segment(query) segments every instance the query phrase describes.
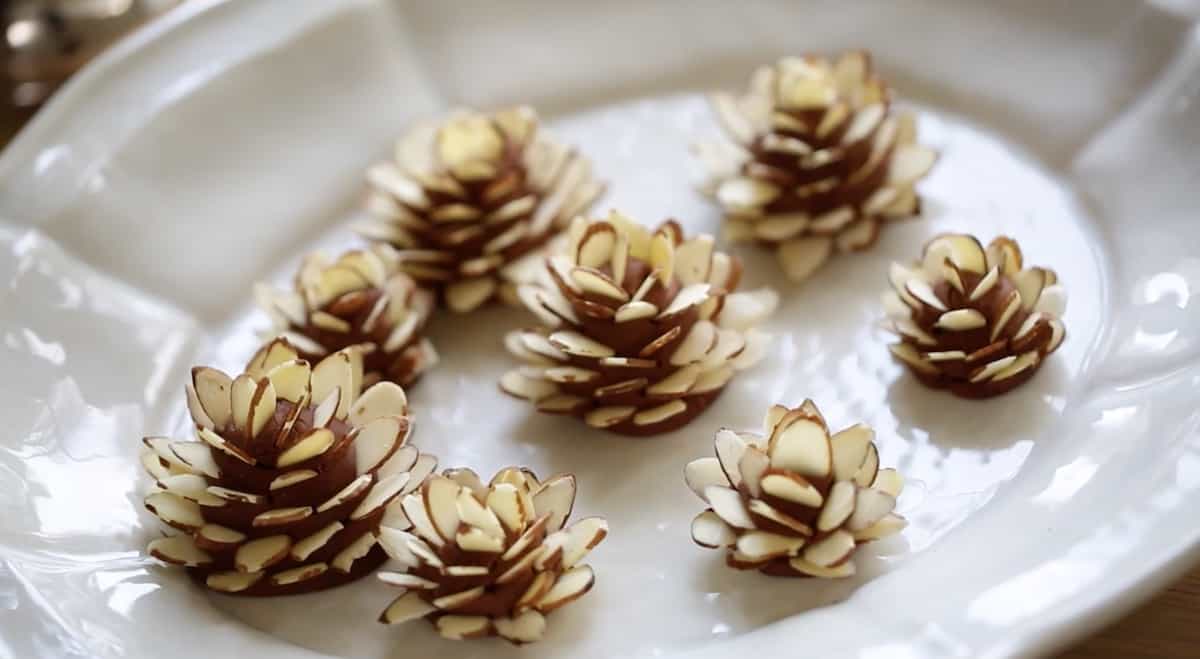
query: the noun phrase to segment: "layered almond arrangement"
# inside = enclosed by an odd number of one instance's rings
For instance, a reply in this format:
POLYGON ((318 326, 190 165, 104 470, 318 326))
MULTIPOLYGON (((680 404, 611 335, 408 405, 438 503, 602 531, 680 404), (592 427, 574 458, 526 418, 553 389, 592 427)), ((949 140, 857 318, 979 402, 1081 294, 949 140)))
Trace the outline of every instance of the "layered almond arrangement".
POLYGON ((560 475, 541 483, 528 469, 507 468, 496 474, 486 486, 470 469, 451 470, 427 480, 420 489, 404 497, 401 505, 408 519, 391 522, 380 530, 380 542, 403 571, 379 573, 381 581, 401 589, 401 594, 382 612, 381 623, 396 624, 422 618, 430 621, 444 638, 463 639, 497 635, 519 645, 543 638, 547 614, 587 593, 595 580, 591 567, 579 563, 607 534, 607 522, 593 516, 565 526, 574 505, 576 485, 573 475, 560 475))
POLYGON ((255 288, 259 303, 274 321, 274 332, 285 337, 304 359, 314 362, 335 351, 352 346, 360 347, 364 357, 365 382, 367 386, 381 379, 404 385, 412 383, 426 370, 436 364, 438 356, 432 344, 422 333, 435 305, 434 295, 430 291, 419 288, 411 276, 395 268, 395 252, 387 245, 377 245, 371 248, 347 251, 334 260, 321 253, 310 254, 304 260, 291 290, 280 291, 261 283, 255 288))
POLYGON ((1037 267, 1024 267, 1020 248, 1011 238, 997 237, 985 249, 975 237, 964 234, 942 234, 926 244, 921 260, 911 265, 893 264, 890 274, 893 289, 883 296, 890 327, 901 339, 890 347, 892 352, 922 383, 968 398, 983 398, 1003 394, 1031 378, 1047 356, 1059 348, 1066 334, 1061 318, 1066 304, 1066 293, 1053 270, 1037 267))
POLYGON ((424 286, 438 291, 446 306, 457 312, 471 311, 498 295, 514 303, 515 287, 535 274, 541 263, 540 249, 574 217, 588 208, 605 187, 592 177, 590 163, 571 149, 539 133, 536 113, 525 106, 488 114, 462 110, 453 112, 443 121, 418 123, 397 143, 394 160, 376 164, 366 173, 370 188, 368 207, 374 218, 358 228, 362 236, 397 246, 399 268, 424 286))
POLYGON ((501 390, 532 402, 543 413, 575 415, 590 426, 628 435, 652 435, 679 428, 699 414, 717 397, 736 372, 756 364, 764 354, 770 337, 755 328, 773 311, 778 301, 774 291, 735 292, 742 272, 739 260, 715 249, 711 235, 686 238, 677 222, 667 222, 652 232, 614 211, 607 219, 577 220, 571 225, 567 250, 547 260, 544 282, 520 287, 519 298, 542 321, 542 327, 511 332, 505 339, 508 350, 528 365, 504 375, 501 390))
POLYGON ((216 591, 246 595, 285 595, 334 587, 364 576, 387 560, 375 538, 389 502, 418 486, 436 466, 436 460, 406 443, 411 427, 404 391, 392 382, 381 382, 359 395, 363 374, 360 351, 353 348, 337 351, 311 367, 286 340, 278 339, 264 346, 235 379, 213 368, 196 367, 186 388, 188 407, 195 426, 195 441, 147 436, 141 460, 156 486, 145 498, 145 507, 176 533, 151 541, 146 551, 160 560, 187 568, 195 580, 216 591))
POLYGON ((692 521, 692 538, 702 547, 727 549, 726 564, 737 569, 754 569, 773 576, 838 578, 855 574, 852 556, 858 545, 896 533, 905 526, 905 520, 893 512, 902 484, 902 478, 894 469, 880 469, 873 431, 860 423, 831 435, 824 418, 812 402, 807 400, 794 410, 775 404, 767 413, 764 436, 721 429, 714 439, 716 457, 702 458, 689 463, 684 471, 687 485, 710 506, 692 521))
POLYGON ((726 234, 730 240, 759 243, 773 248, 786 274, 796 282, 807 278, 837 252, 862 251, 874 244, 883 225, 895 218, 917 215, 920 205, 914 184, 930 170, 936 159, 935 151, 916 142, 916 118, 911 114, 892 111, 888 86, 874 73, 869 53, 854 50, 833 58, 814 55, 784 58, 753 73, 748 92, 740 97, 718 92, 711 97, 713 108, 731 143, 698 145, 698 154, 712 177, 706 187, 726 213, 726 234))

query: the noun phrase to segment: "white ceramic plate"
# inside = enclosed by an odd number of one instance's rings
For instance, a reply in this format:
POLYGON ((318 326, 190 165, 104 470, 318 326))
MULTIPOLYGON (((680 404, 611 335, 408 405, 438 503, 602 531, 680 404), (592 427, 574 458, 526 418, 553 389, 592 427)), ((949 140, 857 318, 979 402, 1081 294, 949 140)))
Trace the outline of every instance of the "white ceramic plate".
POLYGON ((417 656, 726 656, 991 657, 1043 653, 1095 628, 1163 586, 1196 558, 1200 485, 1200 36, 1187 3, 1082 2, 730 3, 451 3, 241 1, 193 2, 125 42, 78 75, 0 157, 0 424, 0 657, 417 656), (408 120, 456 104, 533 103, 560 136, 579 145, 613 185, 600 207, 617 206, 649 223, 674 215, 692 230, 715 231, 719 214, 694 192, 687 144, 717 132, 698 92, 740 85, 753 66, 788 52, 869 45, 903 100, 921 110, 920 133, 944 155, 924 187, 925 217, 890 227, 872 253, 838 260, 801 288, 782 282, 772 257, 744 250, 751 285, 776 285, 783 294, 771 359, 733 382, 723 399, 686 429, 650 442, 608 437, 566 419, 535 416, 497 391, 494 380, 511 364, 499 348, 501 333, 526 321, 514 310, 488 309, 466 322, 444 317, 431 331, 445 361, 412 391, 421 448, 485 473, 514 462, 579 475, 579 513, 607 515, 613 533, 591 556, 599 579, 591 595, 553 615, 547 641, 518 651, 498 641, 452 644, 422 624, 390 629, 374 622, 390 592, 372 579, 331 592, 288 599, 249 601, 205 594, 139 552, 157 530, 139 506, 143 481, 134 457, 142 434, 184 430, 182 383, 195 362, 233 369, 245 360, 265 319, 250 308, 249 284, 260 277, 283 281, 307 248, 350 244, 364 166, 383 155, 408 120), (911 479, 899 507, 912 523, 901 537, 864 550, 851 581, 783 580, 730 571, 688 539, 688 522, 699 506, 679 478, 685 461, 708 453, 717 426, 756 428, 768 404, 815 398, 833 425, 865 421, 876 427, 884 459, 911 479), (1071 293, 1067 344, 1027 386, 996 400, 970 403, 922 388, 892 362, 874 322, 889 260, 915 258, 925 238, 946 229, 1015 236, 1033 263, 1055 267, 1071 293))

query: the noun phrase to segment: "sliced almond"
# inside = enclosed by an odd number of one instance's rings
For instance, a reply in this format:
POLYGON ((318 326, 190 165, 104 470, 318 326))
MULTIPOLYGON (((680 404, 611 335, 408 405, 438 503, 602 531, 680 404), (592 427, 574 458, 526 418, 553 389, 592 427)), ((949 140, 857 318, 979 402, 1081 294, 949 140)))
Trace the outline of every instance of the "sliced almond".
POLYGON ((737 535, 713 510, 706 510, 693 519, 691 526, 691 533, 693 541, 698 545, 709 548, 719 548, 733 545, 737 540, 737 535))
POLYGON ((235 555, 235 564, 239 572, 250 573, 258 572, 286 558, 291 545, 291 539, 285 535, 276 535, 253 540, 240 546, 235 555))
POLYGON ((784 536, 762 531, 752 531, 738 537, 736 544, 736 550, 749 561, 760 562, 797 554, 805 543, 805 538, 784 536))
POLYGON ((896 502, 895 497, 880 490, 869 488, 859 490, 853 513, 846 522, 846 527, 851 531, 861 531, 873 525, 894 509, 896 502))
POLYGON ((519 644, 530 643, 540 640, 545 632, 546 624, 544 616, 537 611, 527 610, 511 618, 493 618, 492 622, 497 634, 508 641, 519 644))
POLYGON ((802 418, 793 423, 772 439, 768 452, 771 459, 771 466, 775 468, 795 472, 801 475, 822 478, 829 476, 832 469, 832 449, 828 433, 822 425, 810 419, 802 418))
POLYGON ((232 382, 231 378, 222 372, 208 367, 197 367, 192 370, 192 382, 197 395, 198 401, 215 428, 224 428, 232 421, 231 392, 232 382))
POLYGON ((204 525, 204 521, 199 504, 195 502, 167 492, 154 492, 145 497, 144 504, 147 509, 165 523, 181 530, 192 531, 204 525))
POLYGON ((368 531, 360 536, 334 556, 330 564, 332 568, 344 573, 350 573, 354 562, 367 555, 376 543, 376 537, 368 531))
POLYGON ((344 525, 339 522, 332 522, 316 532, 296 542, 290 549, 290 554, 293 559, 300 561, 305 560, 316 551, 327 544, 335 535, 343 529, 344 525))
POLYGON ((983 314, 975 309, 964 308, 948 311, 940 315, 935 325, 940 328, 951 331, 967 331, 986 326, 987 320, 983 314))
POLYGON ((854 575, 856 571, 853 561, 846 561, 833 567, 823 567, 810 562, 800 557, 796 557, 789 560, 789 565, 796 571, 806 575, 818 578, 846 578, 854 575))
POLYGON ((831 438, 833 454, 834 478, 839 481, 846 481, 853 478, 864 461, 869 447, 874 439, 874 431, 868 426, 861 424, 857 424, 834 434, 831 438))
POLYGON ((853 551, 856 545, 853 535, 845 530, 838 530, 821 540, 806 547, 802 556, 804 560, 820 567, 829 567, 846 559, 853 551))
POLYGON ((325 453, 335 442, 334 432, 326 428, 318 428, 302 438, 279 455, 276 461, 276 468, 283 468, 302 463, 325 453))
POLYGON ((185 534, 154 539, 147 547, 147 553, 165 562, 186 567, 197 567, 211 563, 213 559, 207 552, 197 546, 193 539, 185 534))
POLYGON ((717 515, 726 523, 735 528, 748 529, 755 528, 754 523, 745 504, 737 491, 727 487, 713 485, 706 487, 704 491, 704 498, 712 506, 713 512, 717 515))
POLYGON ((611 348, 577 332, 566 330, 559 330, 549 336, 550 343, 568 354, 584 357, 598 358, 611 357, 616 352, 611 348))
POLYGON ((230 593, 241 592, 251 587, 263 576, 262 572, 247 573, 239 572, 220 572, 209 574, 206 578, 206 586, 215 591, 230 593))
POLYGON ((409 591, 394 600, 381 615, 380 622, 387 624, 399 624, 423 617, 436 611, 436 607, 422 599, 418 591, 409 591))
POLYGON ((777 256, 788 278, 795 282, 805 281, 824 264, 832 253, 833 241, 829 236, 810 236, 796 239, 781 243, 777 249, 777 256))
POLYGON ((781 474, 767 474, 761 481, 762 490, 768 494, 793 502, 812 507, 817 507, 823 504, 824 498, 816 487, 798 475, 785 473, 781 474))
POLYGON ((578 598, 590 590, 594 582, 594 573, 588 565, 574 567, 562 573, 551 588, 536 604, 536 609, 543 613, 548 613, 578 598))

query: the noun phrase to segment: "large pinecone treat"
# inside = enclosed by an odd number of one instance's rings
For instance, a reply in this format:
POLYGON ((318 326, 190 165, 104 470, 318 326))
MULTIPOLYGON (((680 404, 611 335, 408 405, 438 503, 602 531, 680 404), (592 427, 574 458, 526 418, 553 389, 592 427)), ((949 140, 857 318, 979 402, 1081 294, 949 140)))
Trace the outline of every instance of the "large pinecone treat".
POLYGON ((678 224, 670 220, 653 232, 614 212, 606 220, 576 220, 569 230, 567 251, 547 260, 545 281, 518 289, 522 301, 544 323, 542 327, 511 332, 506 338, 507 348, 528 365, 504 375, 501 390, 534 403, 540 412, 579 416, 590 426, 628 435, 647 436, 679 428, 699 414, 717 397, 736 372, 752 366, 763 357, 770 337, 756 328, 775 308, 778 296, 771 290, 735 293, 741 273, 740 261, 714 249, 712 236, 700 235, 686 240, 678 224))
POLYGON ((350 346, 357 346, 363 349, 366 387, 381 379, 408 386, 438 361, 438 355, 431 342, 421 335, 436 303, 433 293, 420 288, 412 277, 396 269, 395 251, 386 245, 376 245, 371 248, 347 251, 332 261, 323 253, 312 253, 305 258, 295 278, 293 289, 281 291, 261 283, 255 288, 259 303, 274 321, 273 331, 287 338, 304 359, 314 363, 331 353, 350 346))
POLYGON ((901 339, 890 350, 922 383, 968 398, 983 398, 1003 394, 1031 378, 1047 356, 1060 346, 1066 334, 1061 318, 1067 297, 1053 270, 1036 267, 1024 267, 1020 248, 1011 238, 997 237, 985 249, 975 237, 962 234, 943 234, 926 244, 921 261, 909 266, 893 263, 890 276, 893 289, 883 296, 890 327, 901 339))
POLYGON ((697 152, 711 177, 706 187, 725 211, 727 239, 772 246, 788 277, 799 282, 813 274, 833 253, 865 250, 875 243, 882 225, 893 219, 919 214, 920 202, 913 186, 935 164, 936 152, 916 143, 916 122, 913 114, 892 112, 889 88, 874 72, 868 52, 852 51, 833 59, 821 56, 789 57, 756 71, 744 97, 721 93, 711 96, 714 111, 732 143, 697 145, 697 152))
POLYGON ((541 483, 528 469, 507 468, 499 472, 486 486, 471 469, 448 470, 444 475, 432 477, 418 490, 401 500, 408 522, 382 527, 379 541, 403 571, 380 573, 379 578, 403 591, 380 616, 381 623, 396 624, 423 618, 433 623, 441 635, 452 640, 497 635, 519 645, 541 639, 546 625, 546 615, 585 594, 594 582, 593 570, 580 562, 607 534, 607 523, 599 517, 588 517, 566 526, 574 504, 576 485, 573 475, 560 475, 541 483))
POLYGON ((362 376, 361 355, 353 348, 335 352, 312 367, 283 339, 266 344, 235 379, 213 368, 196 367, 185 390, 198 441, 147 437, 141 460, 156 486, 145 498, 145 507, 176 532, 149 542, 148 553, 162 561, 187 568, 195 580, 216 591, 255 596, 295 594, 333 587, 363 577, 387 560, 375 537, 391 501, 416 488, 436 466, 436 460, 406 443, 411 429, 404 391, 392 382, 380 382, 358 396, 362 376))
POLYGON ((685 482, 710 507, 692 520, 692 540, 706 548, 727 548, 726 563, 736 569, 757 570, 772 576, 836 578, 854 575, 853 553, 858 545, 899 532, 907 522, 893 511, 902 485, 902 478, 894 469, 880 469, 873 431, 860 423, 831 435, 823 416, 809 400, 793 410, 776 404, 767 413, 764 436, 721 429, 715 434, 715 457, 701 458, 686 465, 685 482))
POLYGON ((370 192, 367 206, 374 218, 358 228, 365 237, 390 243, 399 249, 399 267, 425 286, 438 291, 445 305, 458 313, 473 310, 497 295, 515 304, 515 287, 537 273, 542 248, 577 214, 586 210, 605 187, 592 177, 590 163, 571 149, 539 133, 536 114, 528 107, 519 107, 488 115, 467 111, 454 111, 443 121, 418 123, 397 143, 394 161, 376 164, 367 171, 370 192))

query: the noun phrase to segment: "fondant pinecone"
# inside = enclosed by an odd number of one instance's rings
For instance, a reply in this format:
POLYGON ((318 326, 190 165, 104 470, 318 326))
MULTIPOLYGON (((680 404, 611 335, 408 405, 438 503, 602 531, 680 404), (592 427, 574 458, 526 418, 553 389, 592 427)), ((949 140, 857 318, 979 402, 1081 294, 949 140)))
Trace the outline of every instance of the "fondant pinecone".
POLYGON ((366 173, 370 186, 369 209, 375 218, 359 227, 360 233, 371 239, 388 242, 399 248, 399 267, 423 285, 439 291, 446 306, 459 313, 475 309, 497 294, 514 304, 515 286, 524 281, 540 266, 539 250, 577 214, 586 210, 603 190, 603 185, 592 178, 590 163, 576 152, 538 133, 536 115, 530 108, 520 107, 487 115, 458 110, 441 123, 420 123, 404 136, 396 147, 395 161, 376 164, 366 173))
POLYGON ((728 548, 726 563, 735 569, 756 569, 768 575, 833 578, 854 575, 852 555, 859 544, 899 532, 906 524, 905 520, 893 511, 903 480, 894 469, 881 469, 872 429, 859 423, 830 436, 825 420, 812 402, 807 400, 794 410, 776 404, 767 412, 765 437, 723 429, 715 434, 715 457, 697 459, 686 466, 685 479, 690 488, 711 507, 692 520, 692 537, 697 544, 710 548, 728 548))
POLYGON ((607 534, 607 522, 593 516, 565 526, 574 504, 576 485, 573 475, 560 475, 542 483, 528 469, 504 468, 485 486, 470 469, 448 470, 444 475, 430 478, 420 489, 401 500, 409 523, 381 528, 380 542, 404 571, 379 573, 380 580, 405 590, 381 615, 381 622, 395 624, 421 618, 431 621, 444 638, 459 639, 498 635, 517 644, 540 640, 546 625, 545 615, 587 593, 595 580, 591 567, 579 563, 607 534))
POLYGON ((905 364, 919 380, 932 387, 945 388, 962 397, 983 398, 1007 392, 1032 377, 1045 358, 1059 347, 1066 333, 1061 319, 1067 297, 1053 270, 1035 267, 1024 268, 1020 247, 1008 237, 997 237, 985 250, 975 237, 961 234, 942 234, 925 245, 922 260, 910 267, 893 263, 890 276, 894 290, 886 292, 884 302, 892 329, 902 341, 891 346, 892 353, 905 364))
POLYGON ((438 361, 438 355, 431 342, 421 335, 435 304, 434 294, 419 287, 410 276, 396 269, 394 250, 383 244, 368 249, 347 251, 333 262, 323 253, 312 253, 304 259, 291 291, 280 291, 260 282, 256 290, 260 305, 272 318, 275 332, 287 338, 304 359, 314 362, 337 350, 358 345, 363 349, 366 387, 381 379, 407 386, 438 361))
POLYGON ((726 236, 733 241, 753 241, 773 247, 788 277, 798 281, 807 278, 836 251, 858 251, 873 245, 883 224, 894 218, 918 214, 920 204, 913 185, 931 169, 937 153, 916 143, 916 123, 913 114, 891 112, 888 87, 874 74, 868 53, 855 50, 833 59, 819 56, 780 59, 774 66, 760 68, 753 76, 747 95, 738 98, 722 93, 712 95, 713 109, 733 143, 698 145, 698 153, 712 176, 707 188, 726 212, 726 236))
POLYGON ((376 534, 389 501, 417 487, 437 462, 406 443, 411 428, 404 391, 392 382, 379 383, 358 397, 362 371, 357 349, 335 352, 312 368, 282 339, 262 347, 242 374, 233 379, 214 368, 196 367, 186 388, 188 405, 199 441, 146 437, 142 463, 155 482, 155 489, 145 497, 145 507, 179 533, 151 541, 147 552, 165 562, 187 567, 195 580, 216 591, 246 595, 282 595, 329 588, 360 578, 386 561, 386 553, 376 545, 376 534))
POLYGON ((671 221, 652 232, 615 212, 606 220, 576 220, 570 229, 568 250, 547 260, 547 282, 520 287, 521 301, 541 319, 545 327, 516 331, 506 336, 507 349, 529 365, 505 374, 500 387, 509 394, 532 401, 542 412, 580 416, 589 426, 629 435, 652 435, 681 427, 705 409, 738 371, 750 367, 763 356, 769 336, 754 328, 776 308, 777 295, 771 290, 734 293, 741 273, 740 261, 714 249, 712 236, 702 235, 685 240, 679 225, 671 221))

